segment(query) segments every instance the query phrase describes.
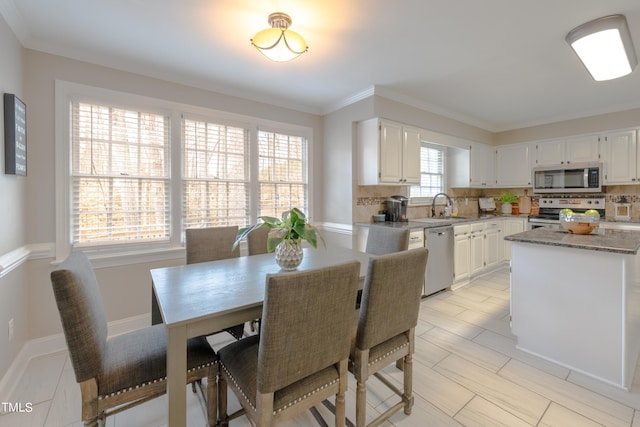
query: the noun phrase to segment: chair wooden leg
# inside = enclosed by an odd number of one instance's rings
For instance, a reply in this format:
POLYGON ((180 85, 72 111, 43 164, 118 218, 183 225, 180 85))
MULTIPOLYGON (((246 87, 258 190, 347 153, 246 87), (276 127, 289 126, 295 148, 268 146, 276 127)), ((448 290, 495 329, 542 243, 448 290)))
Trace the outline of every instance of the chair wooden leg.
POLYGON ((211 427, 217 425, 218 419, 218 398, 217 369, 211 367, 207 379, 207 409, 208 425, 211 427))
POLYGON ((256 401, 256 415, 257 421, 256 423, 257 427, 271 427, 274 423, 273 417, 274 399, 274 393, 265 393, 257 392, 256 401))
POLYGON ((412 407, 414 402, 414 398, 412 394, 412 354, 410 353, 404 357, 403 369, 404 376, 403 380, 404 386, 404 394, 403 398, 406 402, 404 409, 404 413, 407 415, 410 415, 412 411, 412 407))
POLYGON ((90 379, 80 383, 82 404, 82 419, 85 426, 92 427, 98 427, 98 399, 97 384, 95 379, 90 379))
POLYGON ((227 402, 227 382, 225 378, 220 374, 217 382, 218 388, 217 396, 218 398, 218 410, 217 410, 219 417, 221 426, 225 426, 228 425, 227 402))
POLYGON ((348 360, 343 360, 339 362, 339 383, 338 392, 335 399, 335 423, 336 427, 345 427, 346 411, 345 396, 347 388, 347 380, 348 364, 348 360))

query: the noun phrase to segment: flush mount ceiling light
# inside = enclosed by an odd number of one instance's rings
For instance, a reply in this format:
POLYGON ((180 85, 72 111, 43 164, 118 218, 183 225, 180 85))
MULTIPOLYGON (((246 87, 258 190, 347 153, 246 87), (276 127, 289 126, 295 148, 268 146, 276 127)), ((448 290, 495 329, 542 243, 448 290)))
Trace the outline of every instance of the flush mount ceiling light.
POLYGON ((283 13, 278 12, 269 15, 268 20, 271 28, 260 31, 251 40, 252 45, 268 58, 274 61, 281 62, 289 61, 296 58, 308 50, 306 43, 303 37, 297 33, 288 29, 292 22, 291 18, 287 15, 283 13))
POLYGON ((594 80, 599 81, 614 79, 631 73, 637 64, 637 59, 625 17, 621 15, 611 15, 591 21, 577 27, 568 33, 565 39, 571 46, 592 76, 594 80))

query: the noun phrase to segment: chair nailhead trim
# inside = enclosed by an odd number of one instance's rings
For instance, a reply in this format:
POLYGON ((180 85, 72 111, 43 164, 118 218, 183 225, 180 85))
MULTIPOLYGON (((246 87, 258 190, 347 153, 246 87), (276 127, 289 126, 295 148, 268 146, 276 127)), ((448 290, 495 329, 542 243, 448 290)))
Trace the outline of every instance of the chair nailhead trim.
POLYGON ((387 357, 398 350, 404 347, 408 347, 408 343, 405 343, 391 350, 375 359, 369 362, 368 361, 368 366, 369 366, 377 362, 378 361, 383 359, 387 357))
MULTIPOLYGON (((167 377, 157 379, 141 384, 131 387, 124 389, 119 390, 106 395, 99 395, 97 400, 105 400, 119 395, 125 393, 148 386, 154 384, 161 382, 166 381, 167 377)), ((198 366, 192 368, 187 371, 188 373, 204 368, 209 367, 218 363, 217 361, 214 361, 198 366)))
MULTIPOLYGON (((273 411, 273 416, 292 406, 302 401, 320 391, 338 382, 340 379, 334 379, 334 380, 321 386, 297 399, 288 403, 282 407, 277 409, 273 411)), ((255 412, 256 409, 254 405, 253 405, 244 391, 238 384, 227 368, 222 363, 222 367, 242 395, 246 402, 248 402, 251 407, 255 412)))
MULTIPOLYGON (((408 343, 405 343, 401 345, 392 349, 386 353, 382 355, 381 355, 375 359, 368 362, 367 366, 370 366, 383 359, 387 357, 398 350, 404 347, 408 346, 408 343)), ((349 362, 350 366, 354 367, 355 365, 354 361, 350 359, 349 362)))

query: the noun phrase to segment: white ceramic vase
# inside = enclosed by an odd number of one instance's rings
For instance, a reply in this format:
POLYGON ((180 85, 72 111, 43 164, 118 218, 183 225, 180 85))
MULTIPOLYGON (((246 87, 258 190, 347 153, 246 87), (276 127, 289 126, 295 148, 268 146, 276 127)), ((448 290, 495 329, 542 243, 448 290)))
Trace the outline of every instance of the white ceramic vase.
POLYGON ((289 239, 285 239, 277 245, 275 251, 276 263, 284 270, 290 271, 296 269, 301 263, 303 258, 302 241, 299 239, 293 240, 289 239))
POLYGON ((503 214, 511 214, 512 212, 512 204, 506 202, 502 204, 502 206, 501 210, 503 214))

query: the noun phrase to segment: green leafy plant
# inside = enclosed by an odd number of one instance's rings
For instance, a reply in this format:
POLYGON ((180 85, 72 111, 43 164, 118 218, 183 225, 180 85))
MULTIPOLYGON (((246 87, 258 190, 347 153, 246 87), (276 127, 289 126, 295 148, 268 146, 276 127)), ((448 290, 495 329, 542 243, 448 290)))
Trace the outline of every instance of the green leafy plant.
POLYGON ((501 202, 504 203, 517 203, 519 199, 518 198, 518 197, 511 193, 507 192, 500 194, 496 199, 501 202))
POLYGON ((322 238, 317 228, 309 223, 304 213, 299 208, 295 208, 284 212, 280 218, 265 216, 258 217, 263 221, 261 222, 239 230, 233 246, 234 249, 238 246, 240 241, 247 237, 253 231, 262 227, 267 227, 274 230, 268 234, 267 247, 268 252, 273 252, 279 243, 285 240, 306 240, 312 247, 317 248, 318 237, 322 238))

